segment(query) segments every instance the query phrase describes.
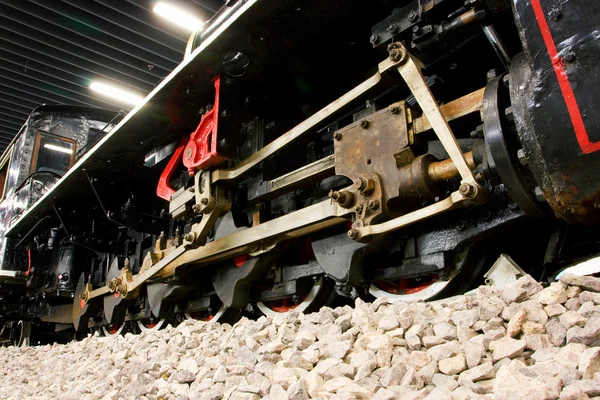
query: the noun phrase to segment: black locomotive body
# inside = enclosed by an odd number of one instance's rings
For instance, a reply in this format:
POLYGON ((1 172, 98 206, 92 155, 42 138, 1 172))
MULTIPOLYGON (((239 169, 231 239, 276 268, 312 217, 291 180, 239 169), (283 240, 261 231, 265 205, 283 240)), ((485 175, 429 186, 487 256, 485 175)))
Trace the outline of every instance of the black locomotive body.
POLYGON ((0 205, 1 222, 0 317, 10 335, 22 336, 31 322, 42 330, 87 332, 98 328, 110 336, 133 326, 140 330, 156 330, 174 318, 197 318, 231 322, 244 313, 273 315, 295 311, 308 312, 341 299, 385 297, 395 300, 432 299, 464 291, 477 282, 502 252, 508 254, 539 279, 547 279, 563 267, 597 254, 598 234, 594 224, 600 221, 600 179, 595 172, 600 164, 600 114, 596 113, 598 71, 600 6, 591 0, 577 0, 562 4, 547 0, 316 1, 282 0, 240 0, 227 2, 203 31, 191 36, 185 60, 138 107, 122 118, 103 111, 50 105, 36 110, 3 157, 4 197, 0 205))

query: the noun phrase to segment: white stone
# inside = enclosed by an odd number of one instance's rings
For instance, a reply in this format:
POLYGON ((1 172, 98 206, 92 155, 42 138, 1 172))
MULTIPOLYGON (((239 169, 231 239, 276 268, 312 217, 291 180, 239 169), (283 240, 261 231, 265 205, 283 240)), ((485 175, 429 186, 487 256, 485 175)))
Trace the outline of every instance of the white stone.
POLYGON ((578 369, 585 379, 592 379, 595 373, 600 372, 600 347, 592 347, 584 350, 580 357, 579 362, 578 369))
POLYGON ((527 344, 525 340, 518 340, 507 337, 503 339, 490 343, 490 348, 493 352, 493 360, 495 361, 499 360, 503 358, 512 358, 522 353, 525 348, 527 344))
POLYGON ((561 304, 566 302, 568 298, 566 291, 562 284, 557 282, 553 282, 550 286, 544 289, 537 294, 537 300, 544 305, 548 305, 561 304))
POLYGON ((434 325, 433 328, 434 332, 437 337, 447 340, 453 340, 457 339, 457 327, 446 322, 442 322, 434 325))
POLYGON ((452 313, 452 320, 456 326, 465 326, 470 327, 474 325, 479 319, 479 314, 478 310, 464 310, 456 311, 452 313))
POLYGON ((462 354, 458 354, 458 355, 450 358, 444 359, 439 361, 438 365, 439 371, 447 375, 455 375, 465 370, 467 366, 465 356, 462 354))

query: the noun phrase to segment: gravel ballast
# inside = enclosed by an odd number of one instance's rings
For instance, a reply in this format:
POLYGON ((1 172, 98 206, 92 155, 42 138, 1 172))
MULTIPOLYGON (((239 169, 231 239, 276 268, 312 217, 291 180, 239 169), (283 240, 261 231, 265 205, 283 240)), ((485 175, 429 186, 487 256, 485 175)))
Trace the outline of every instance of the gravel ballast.
POLYGON ((289 400, 313 399, 440 400, 496 399, 500 400, 539 399, 600 399, 600 279, 566 275, 546 288, 527 275, 505 289, 482 286, 472 296, 460 296, 434 302, 392 303, 380 298, 371 304, 357 299, 355 307, 325 308, 311 315, 290 314, 286 317, 243 319, 234 325, 190 321, 152 333, 112 338, 94 336, 66 345, 0 348, 0 399, 153 399, 252 400, 256 399, 289 400))

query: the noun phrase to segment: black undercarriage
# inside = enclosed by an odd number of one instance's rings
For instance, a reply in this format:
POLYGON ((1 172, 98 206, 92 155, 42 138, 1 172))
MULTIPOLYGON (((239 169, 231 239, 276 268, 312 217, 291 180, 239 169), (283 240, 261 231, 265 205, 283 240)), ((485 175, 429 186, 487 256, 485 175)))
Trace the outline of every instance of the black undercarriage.
POLYGON ((37 108, 0 162, 6 181, 0 211, 3 215, 0 280, 0 316, 8 342, 19 342, 25 325, 52 341, 97 329, 108 335, 124 333, 124 329, 152 330, 186 317, 232 323, 242 315, 275 315, 292 311, 311 312, 323 306, 384 296, 394 300, 434 299, 464 292, 478 283, 500 254, 507 254, 539 280, 549 280, 562 268, 598 253, 600 181, 594 172, 600 163, 595 138, 600 119, 594 112, 596 92, 584 90, 597 81, 597 40, 591 40, 599 22, 600 7, 590 0, 572 1, 556 9, 547 0, 391 1, 240 1, 229 2, 205 31, 191 38, 194 50, 146 99, 144 105, 125 116, 66 106, 37 108), (52 139, 70 158, 45 151, 52 139))

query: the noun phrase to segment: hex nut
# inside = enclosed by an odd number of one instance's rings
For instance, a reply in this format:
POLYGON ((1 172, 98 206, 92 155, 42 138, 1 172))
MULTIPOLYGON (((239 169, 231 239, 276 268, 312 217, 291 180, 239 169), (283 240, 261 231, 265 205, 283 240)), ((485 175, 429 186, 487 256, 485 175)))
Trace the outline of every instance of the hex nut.
POLYGON ((475 195, 476 191, 476 189, 471 185, 467 183, 462 183, 459 188, 459 193, 465 197, 470 198, 471 198, 475 195))
POLYGON ((542 190, 539 186, 536 186, 534 190, 534 195, 535 193, 536 199, 540 202, 546 202, 543 191, 542 190))
POLYGON ((528 161, 525 153, 523 149, 519 149, 517 152, 517 157, 520 164, 524 166, 528 164, 528 161))
POLYGON ((379 201, 375 200, 369 200, 367 204, 367 207, 372 210, 377 210, 379 207, 379 201))
POLYGON ((374 191, 375 187, 375 182, 371 179, 363 175, 361 175, 358 179, 354 181, 354 186, 356 190, 363 194, 368 195, 374 191))

